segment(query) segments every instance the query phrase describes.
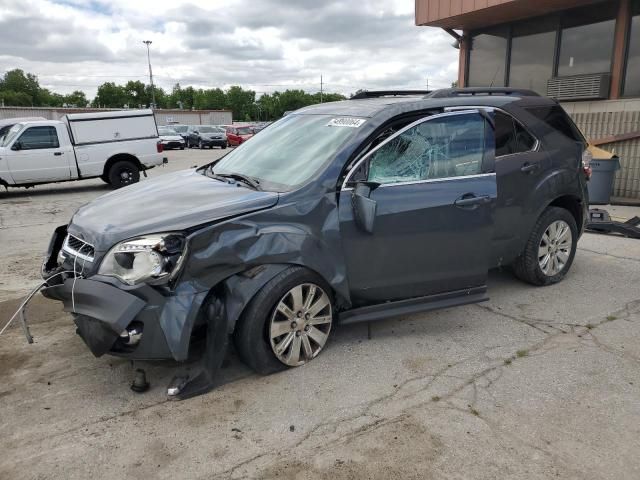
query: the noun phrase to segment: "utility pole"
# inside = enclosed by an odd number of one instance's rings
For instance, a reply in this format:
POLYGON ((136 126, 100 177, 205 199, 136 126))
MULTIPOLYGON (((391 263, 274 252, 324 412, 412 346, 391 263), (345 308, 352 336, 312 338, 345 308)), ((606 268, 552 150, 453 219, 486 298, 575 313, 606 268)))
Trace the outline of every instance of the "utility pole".
POLYGON ((321 74, 320 85, 320 103, 323 103, 323 77, 321 74))
POLYGON ((142 43, 146 44, 148 57, 149 74, 150 80, 151 89, 152 97, 152 109, 156 107, 155 96, 155 87, 154 89, 152 70, 150 59, 150 46, 152 42, 152 41, 148 40, 146 40, 142 43))

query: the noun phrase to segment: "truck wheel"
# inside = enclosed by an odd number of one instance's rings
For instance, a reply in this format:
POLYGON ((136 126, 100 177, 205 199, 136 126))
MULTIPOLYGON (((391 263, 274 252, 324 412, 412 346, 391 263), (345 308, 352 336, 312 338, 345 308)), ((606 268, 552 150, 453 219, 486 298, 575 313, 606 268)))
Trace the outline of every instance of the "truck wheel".
POLYGON ((227 143, 225 143, 221 145, 221 149, 223 149, 223 150, 227 148, 227 143))
POLYGON ((577 246, 578 232, 574 217, 569 211, 558 207, 550 207, 545 210, 536 223, 523 252, 515 261, 513 267, 515 275, 523 281, 539 286, 544 286, 558 283, 565 277, 571 266, 575 256, 577 246))
POLYGON ((317 356, 324 347, 330 334, 334 316, 333 304, 330 287, 318 275, 302 267, 294 266, 283 271, 271 280, 258 292, 245 309, 234 334, 235 345, 241 359, 250 367, 257 372, 264 375, 273 373, 292 367, 302 366, 317 356))
POLYGON ((114 163, 109 170, 108 174, 109 182, 114 188, 120 188, 138 182, 140 177, 140 172, 138 166, 131 161, 126 160, 122 160, 114 163))

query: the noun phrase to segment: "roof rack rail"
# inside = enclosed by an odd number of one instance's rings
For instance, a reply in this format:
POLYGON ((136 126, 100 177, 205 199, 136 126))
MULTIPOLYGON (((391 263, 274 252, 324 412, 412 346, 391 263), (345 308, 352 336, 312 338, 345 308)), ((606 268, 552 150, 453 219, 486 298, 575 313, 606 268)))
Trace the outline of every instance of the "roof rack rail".
POLYGON ((445 98, 471 96, 508 96, 531 97, 539 97, 540 95, 532 90, 500 87, 468 87, 466 88, 454 88, 437 90, 428 95, 431 98, 445 98))
POLYGON ((351 97, 351 100, 363 99, 372 98, 377 98, 387 96, 424 96, 432 93, 432 90, 390 90, 368 91, 365 90, 358 93, 351 97))

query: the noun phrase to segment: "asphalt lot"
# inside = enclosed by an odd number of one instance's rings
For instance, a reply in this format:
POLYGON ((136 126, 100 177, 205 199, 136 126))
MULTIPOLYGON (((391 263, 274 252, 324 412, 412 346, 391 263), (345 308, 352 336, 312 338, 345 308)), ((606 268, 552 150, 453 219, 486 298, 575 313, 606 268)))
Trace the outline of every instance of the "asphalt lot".
MULTIPOLYGON (((172 364, 131 363, 110 357, 95 359, 74 332, 73 324, 57 303, 37 297, 28 313, 36 343, 28 346, 16 324, 0 340, 0 479, 170 478, 389 479, 640 479, 640 241, 586 233, 581 240, 574 267, 564 283, 539 289, 518 282, 507 271, 490 274, 491 302, 375 323, 368 341, 366 325, 337 328, 325 352, 307 366, 268 377, 255 376, 232 356, 223 372, 222 385, 211 393, 183 402, 166 401, 165 388, 174 372, 172 364), (153 388, 140 396, 128 390, 135 367, 146 367, 153 388)), ((30 286, 38 283, 40 262, 53 228, 68 221, 76 207, 108 191, 99 179, 0 193, 0 242, 4 248, 0 265, 0 325, 4 324, 30 286)), ((202 164, 221 154, 220 150, 169 152, 169 166, 150 172, 150 176, 202 164)), ((611 214, 625 218, 640 214, 640 208, 610 207, 611 214)))

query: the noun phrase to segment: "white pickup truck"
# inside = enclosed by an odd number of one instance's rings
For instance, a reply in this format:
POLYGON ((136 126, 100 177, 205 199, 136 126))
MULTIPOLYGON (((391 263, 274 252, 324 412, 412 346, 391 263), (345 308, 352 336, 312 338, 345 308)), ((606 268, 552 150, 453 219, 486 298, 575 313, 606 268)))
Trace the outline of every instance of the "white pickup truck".
POLYGON ((140 173, 167 162, 162 154, 163 148, 159 140, 155 119, 151 110, 129 110, 79 114, 68 114, 59 121, 41 120, 17 121, 0 141, 0 185, 29 187, 37 184, 85 179, 98 177, 117 188, 139 181, 140 173))

